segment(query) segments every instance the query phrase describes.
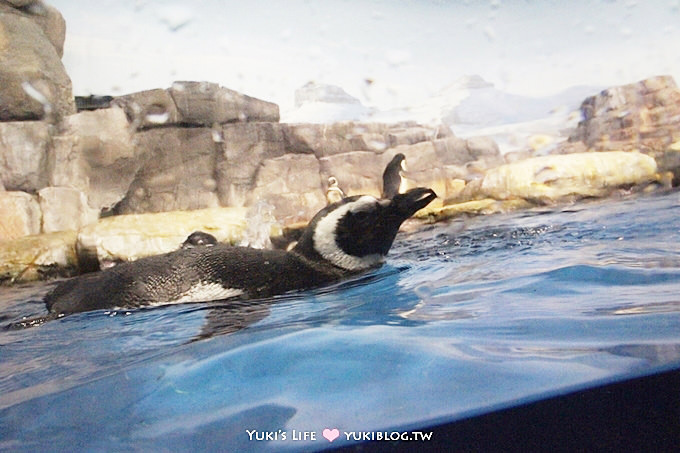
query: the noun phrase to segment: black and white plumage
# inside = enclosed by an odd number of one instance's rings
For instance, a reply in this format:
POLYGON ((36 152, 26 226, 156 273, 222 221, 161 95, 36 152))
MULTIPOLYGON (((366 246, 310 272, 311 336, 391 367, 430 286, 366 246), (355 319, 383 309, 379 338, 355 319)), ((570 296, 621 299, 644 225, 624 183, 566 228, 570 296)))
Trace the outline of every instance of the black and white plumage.
POLYGON ((431 189, 417 188, 389 199, 379 199, 369 196, 353 196, 328 206, 317 213, 306 228, 296 246, 290 251, 256 249, 219 244, 209 247, 180 248, 176 251, 121 264, 97 273, 86 275, 61 283, 45 299, 48 310, 54 315, 113 308, 131 308, 163 304, 233 299, 254 299, 328 284, 380 265, 388 252, 400 226, 407 218, 430 203, 437 196, 431 189))
POLYGON ((345 193, 342 190, 339 186, 337 179, 333 176, 328 177, 328 187, 326 193, 326 197, 329 205, 330 204, 340 201, 346 197, 345 193))
POLYGON ((389 199, 393 198, 396 194, 405 192, 405 179, 403 176, 402 172, 406 170, 406 163, 404 154, 398 153, 393 158, 386 167, 383 173, 383 183, 382 198, 389 199))

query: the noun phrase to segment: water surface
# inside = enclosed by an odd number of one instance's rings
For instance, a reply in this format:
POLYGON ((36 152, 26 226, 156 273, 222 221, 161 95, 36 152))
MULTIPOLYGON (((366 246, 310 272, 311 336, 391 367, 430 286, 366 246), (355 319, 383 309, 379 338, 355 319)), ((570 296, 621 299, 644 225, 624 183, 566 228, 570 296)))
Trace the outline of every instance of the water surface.
MULTIPOLYGON (((384 267, 353 280, 322 289, 290 294, 247 307, 193 304, 114 312, 99 311, 72 315, 32 329, 0 331, 0 449, 11 451, 60 450, 80 451, 181 450, 228 451, 313 450, 350 442, 344 433, 411 430, 594 385, 680 366, 680 196, 677 192, 460 220, 423 227, 412 233, 400 233, 384 267), (205 327, 236 317, 247 327, 228 334, 216 335, 205 327), (338 428, 340 437, 331 444, 321 435, 325 428, 338 428), (292 440, 293 432, 313 432, 316 440, 292 440), (267 432, 276 440, 253 440, 267 432)), ((45 312, 40 298, 54 283, 0 289, 0 318, 3 325, 45 312)))

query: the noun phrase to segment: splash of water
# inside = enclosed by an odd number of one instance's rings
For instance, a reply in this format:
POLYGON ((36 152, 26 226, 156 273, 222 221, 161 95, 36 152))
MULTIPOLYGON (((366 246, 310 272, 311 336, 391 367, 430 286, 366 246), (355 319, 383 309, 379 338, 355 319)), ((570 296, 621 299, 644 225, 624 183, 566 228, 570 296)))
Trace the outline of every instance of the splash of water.
POLYGON ((44 94, 35 87, 28 81, 24 81, 22 84, 22 88, 26 94, 35 100, 42 104, 44 110, 44 114, 47 119, 52 115, 53 111, 53 107, 51 103, 44 94))
POLYGON ((246 214, 247 226, 239 245, 262 249, 267 248, 272 248, 270 237, 271 228, 277 222, 273 214, 274 206, 262 200, 260 200, 249 208, 246 214))

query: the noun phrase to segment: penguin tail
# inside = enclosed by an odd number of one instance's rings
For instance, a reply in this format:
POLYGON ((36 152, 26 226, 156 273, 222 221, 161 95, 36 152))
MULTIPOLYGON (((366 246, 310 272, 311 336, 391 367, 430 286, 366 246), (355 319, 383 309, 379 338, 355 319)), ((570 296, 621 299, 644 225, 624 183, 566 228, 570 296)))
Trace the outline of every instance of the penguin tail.
POLYGON ((4 329, 9 331, 14 330, 18 330, 35 327, 38 327, 51 320, 57 319, 63 315, 55 313, 50 313, 50 314, 43 316, 28 318, 23 319, 19 321, 13 322, 5 326, 4 325, 4 329))

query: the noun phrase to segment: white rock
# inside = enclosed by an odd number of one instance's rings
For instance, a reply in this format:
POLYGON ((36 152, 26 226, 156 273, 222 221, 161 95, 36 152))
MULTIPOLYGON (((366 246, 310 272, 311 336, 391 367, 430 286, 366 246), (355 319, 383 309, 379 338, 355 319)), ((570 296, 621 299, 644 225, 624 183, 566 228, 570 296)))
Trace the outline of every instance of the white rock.
POLYGON ((79 254, 86 259, 95 258, 102 264, 120 261, 131 261, 146 256, 170 252, 179 248, 189 234, 197 230, 212 234, 220 242, 234 243, 241 239, 246 226, 246 208, 210 208, 191 211, 178 211, 158 213, 124 215, 108 217, 81 229, 78 235, 78 246, 79 254))
POLYGON ((13 282, 41 279, 58 276, 71 276, 77 274, 78 266, 75 246, 77 233, 71 230, 53 233, 28 236, 10 241, 0 241, 0 281, 8 279, 13 282))
POLYGON ((17 191, 5 191, 0 193, 0 241, 13 239, 40 233, 41 221, 41 214, 39 205, 35 198, 28 193, 17 191))
POLYGON ((96 222, 99 216, 99 211, 89 207, 86 195, 78 190, 65 187, 47 187, 38 191, 38 200, 42 213, 43 218, 42 223, 42 232, 45 233, 68 230, 77 230, 83 226, 96 222))
POLYGON ((35 191, 47 185, 47 148, 49 141, 49 124, 41 121, 21 121, 17 122, 0 122, 0 179, 8 190, 35 191))
POLYGON ((569 195, 586 196, 603 196, 613 189, 620 186, 645 183, 656 179, 657 167, 654 159, 646 155, 634 152, 611 151, 613 152, 595 152, 542 156, 500 166, 487 171, 482 183, 480 191, 482 195, 500 200, 518 198, 555 200, 569 195))

